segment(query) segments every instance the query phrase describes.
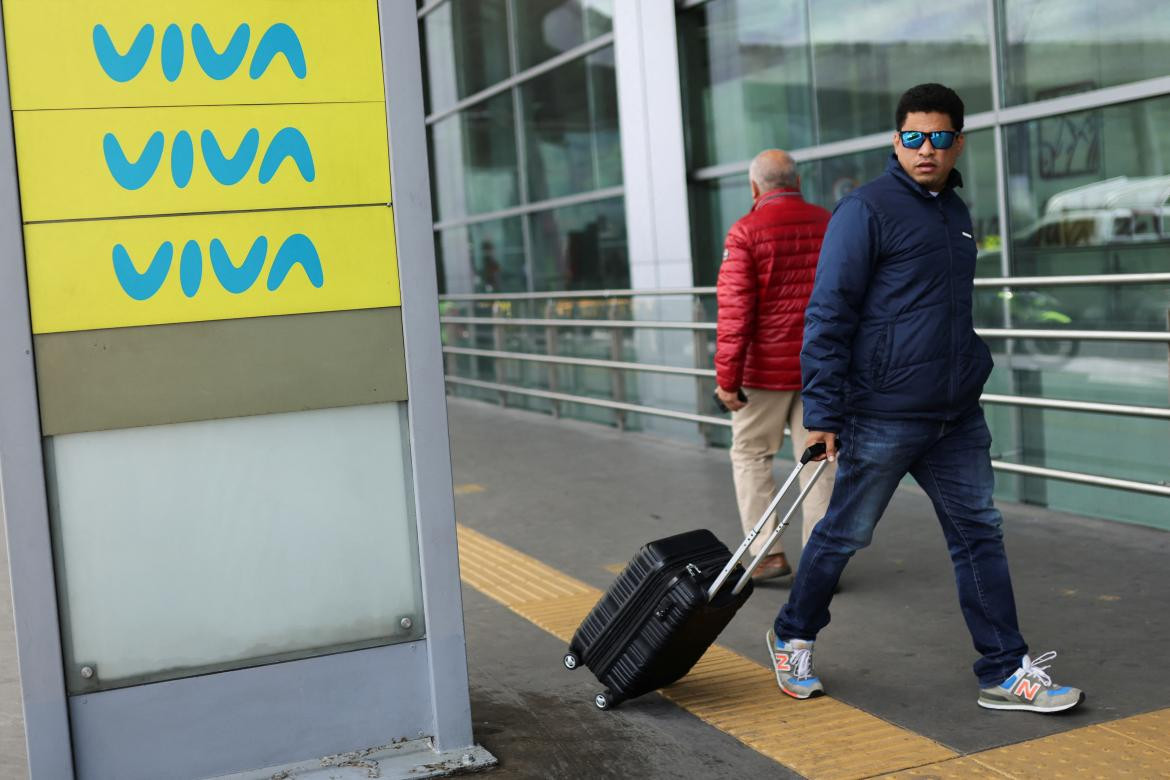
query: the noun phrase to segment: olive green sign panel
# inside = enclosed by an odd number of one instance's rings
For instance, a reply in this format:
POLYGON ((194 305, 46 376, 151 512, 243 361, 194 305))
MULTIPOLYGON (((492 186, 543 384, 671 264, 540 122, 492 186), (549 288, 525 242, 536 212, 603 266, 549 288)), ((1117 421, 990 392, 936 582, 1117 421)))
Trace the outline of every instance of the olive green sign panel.
POLYGON ((45 436, 92 431, 406 400, 407 393, 400 307, 35 335, 42 428, 45 436))

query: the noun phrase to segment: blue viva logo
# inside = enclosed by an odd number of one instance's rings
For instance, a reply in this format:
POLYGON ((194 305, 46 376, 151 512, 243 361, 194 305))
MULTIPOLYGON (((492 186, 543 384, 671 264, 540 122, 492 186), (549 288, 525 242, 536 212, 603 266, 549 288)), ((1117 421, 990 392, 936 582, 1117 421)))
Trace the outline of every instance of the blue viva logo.
MULTIPOLYGON (((141 28, 124 54, 119 52, 105 26, 98 23, 93 30, 93 47, 99 63, 109 78, 120 83, 131 81, 142 71, 154 47, 155 27, 147 23, 141 28)), ((205 74, 215 80, 225 80, 236 73, 243 61, 251 38, 251 30, 248 24, 240 24, 222 51, 217 51, 208 34, 200 23, 191 27, 191 42, 196 61, 205 74)), ((279 23, 270 27, 262 36, 253 54, 249 70, 250 79, 256 80, 263 76, 277 55, 283 55, 296 79, 305 79, 307 72, 305 54, 296 32, 286 24, 279 23)), ((185 57, 185 45, 182 30, 172 23, 164 31, 160 48, 161 62, 164 77, 172 83, 182 74, 185 57)))
MULTIPOLYGON (((167 241, 158 248, 145 271, 139 272, 123 244, 116 244, 112 253, 114 271, 119 283, 128 296, 137 301, 147 301, 159 291, 170 273, 175 253, 174 243, 167 241)), ((240 265, 233 263, 222 241, 215 237, 209 244, 209 254, 213 272, 223 288, 233 294, 243 293, 253 286, 262 272, 268 253, 268 238, 260 235, 254 242, 240 265)), ((277 251, 267 277, 267 289, 274 292, 283 284, 294 265, 301 265, 310 283, 317 289, 324 285, 323 268, 315 246, 305 234, 297 233, 286 238, 277 251)), ((196 241, 190 240, 182 247, 179 264, 180 285, 185 297, 192 298, 197 294, 202 282, 204 267, 202 246, 196 241)))
MULTIPOLYGON (((152 179, 160 164, 165 146, 165 136, 160 130, 150 136, 136 160, 131 162, 117 136, 108 132, 103 139, 103 151, 108 170, 119 185, 128 190, 139 190, 152 179)), ((205 129, 200 136, 200 147, 203 159, 212 177, 221 184, 229 186, 239 183, 253 167, 260 146, 260 133, 255 127, 246 132, 233 153, 226 155, 214 133, 205 129)), ((308 141, 300 130, 286 126, 275 134, 260 162, 258 178, 261 185, 270 182, 285 160, 291 159, 305 182, 315 181, 315 165, 308 141)), ((178 188, 185 188, 190 181, 194 166, 194 146, 191 134, 184 130, 175 135, 171 151, 171 177, 178 188)))

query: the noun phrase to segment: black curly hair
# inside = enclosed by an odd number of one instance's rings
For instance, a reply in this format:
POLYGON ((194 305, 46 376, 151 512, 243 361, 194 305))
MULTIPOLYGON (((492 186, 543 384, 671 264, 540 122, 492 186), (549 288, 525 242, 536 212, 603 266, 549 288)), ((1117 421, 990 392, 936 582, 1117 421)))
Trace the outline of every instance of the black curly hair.
POLYGON ((901 131, 907 114, 914 112, 935 112, 948 114, 952 121, 955 131, 962 132, 964 120, 964 105, 960 97, 951 89, 938 83, 926 83, 917 85, 907 90, 899 100, 896 111, 896 129, 901 131))

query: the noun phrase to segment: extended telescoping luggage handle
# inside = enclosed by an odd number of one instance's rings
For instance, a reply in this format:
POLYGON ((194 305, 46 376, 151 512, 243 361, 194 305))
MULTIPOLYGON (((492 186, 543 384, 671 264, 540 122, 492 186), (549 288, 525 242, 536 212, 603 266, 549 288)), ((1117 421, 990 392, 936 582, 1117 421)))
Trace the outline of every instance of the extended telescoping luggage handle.
MULTIPOLYGON (((709 603, 726 582, 734 568, 747 552, 752 542, 756 539, 782 499, 803 469, 813 459, 825 453, 826 447, 822 441, 805 450, 800 460, 773 498, 765 511, 708 590, 707 596, 709 603)), ((811 480, 804 487, 795 501, 768 539, 762 550, 747 568, 733 590, 733 594, 737 594, 743 590, 754 571, 787 526, 791 518, 827 465, 827 461, 821 461, 811 480)))

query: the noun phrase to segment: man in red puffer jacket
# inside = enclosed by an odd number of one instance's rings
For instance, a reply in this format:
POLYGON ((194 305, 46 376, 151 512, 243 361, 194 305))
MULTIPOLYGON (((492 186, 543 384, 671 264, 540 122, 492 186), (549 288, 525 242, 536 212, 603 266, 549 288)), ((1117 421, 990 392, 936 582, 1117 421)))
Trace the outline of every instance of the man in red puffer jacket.
MULTIPOLYGON (((804 327, 804 313, 813 287, 819 253, 831 213, 802 199, 795 164, 786 152, 768 149, 755 157, 749 171, 754 208, 729 229, 717 282, 718 320, 715 362, 718 398, 733 412, 731 458, 739 512, 745 534, 755 525, 777 490, 772 473, 773 458, 783 443, 785 423, 790 427, 794 446, 801 452, 808 435, 803 424, 800 353, 804 327), (738 398, 741 388, 748 401, 738 398)), ((802 504, 804 542, 827 509, 837 466, 831 463, 802 504)), ((753 579, 762 580, 792 573, 782 546, 778 543, 753 574, 753 579)), ((758 555, 777 521, 774 516, 751 546, 751 555, 758 555)), ((802 486, 812 477, 812 468, 801 473, 802 486)))

